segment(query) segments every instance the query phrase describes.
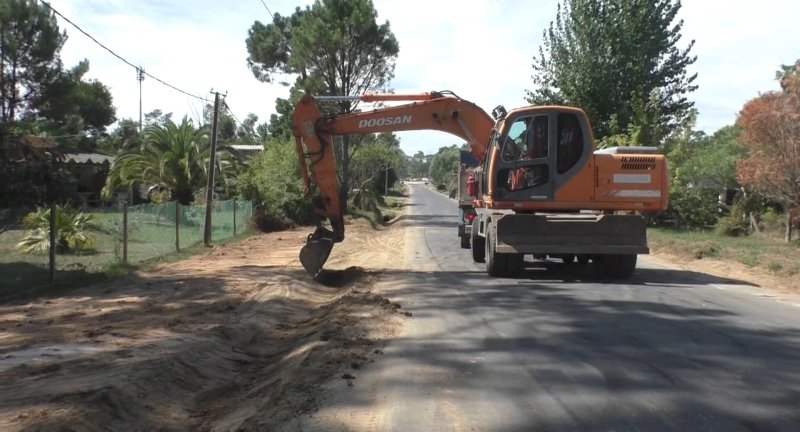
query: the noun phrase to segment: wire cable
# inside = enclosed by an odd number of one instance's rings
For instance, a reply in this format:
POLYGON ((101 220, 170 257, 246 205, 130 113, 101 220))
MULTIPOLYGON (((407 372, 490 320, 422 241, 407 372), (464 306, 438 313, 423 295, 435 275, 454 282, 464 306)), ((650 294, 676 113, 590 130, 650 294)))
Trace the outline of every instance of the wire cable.
POLYGON ((154 76, 138 66, 135 65, 104 45, 91 35, 85 31, 79 26, 70 20, 55 9, 47 2, 43 0, 39 1, 58 16, 66 21, 91 40, 117 58, 146 76, 153 79, 158 82, 177 91, 186 95, 200 100, 207 101, 207 99, 190 93, 181 89, 154 76))
POLYGON ((264 7, 267 11, 270 16, 274 19, 273 13, 270 10, 267 6, 267 5, 264 0, 261 0, 261 2, 264 7))
POLYGON ((231 109, 226 101, 223 101, 223 104, 226 109, 228 113, 252 141, 257 144, 263 144, 253 130, 244 125, 236 116, 231 109))

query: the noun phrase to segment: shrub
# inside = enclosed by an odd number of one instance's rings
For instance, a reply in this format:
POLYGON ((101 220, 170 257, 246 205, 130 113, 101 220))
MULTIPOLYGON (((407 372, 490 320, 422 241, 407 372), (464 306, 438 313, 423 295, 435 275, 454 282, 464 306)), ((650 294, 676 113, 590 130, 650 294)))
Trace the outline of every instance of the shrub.
POLYGON ((285 143, 270 143, 262 153, 251 160, 249 169, 238 177, 237 187, 239 195, 244 199, 251 200, 255 203, 254 218, 254 226, 263 231, 271 231, 285 228, 298 224, 308 224, 312 222, 311 210, 304 193, 304 189, 299 172, 299 166, 293 144, 285 143))
POLYGON ((718 234, 734 237, 739 237, 747 235, 749 226, 744 213, 744 208, 739 203, 735 203, 731 209, 731 214, 728 216, 720 218, 717 222, 715 230, 718 234))
POLYGON ((708 190, 699 190, 678 186, 674 186, 670 192, 669 207, 662 218, 674 220, 676 224, 680 228, 706 228, 714 226, 717 221, 719 210, 718 197, 715 192, 708 190))
POLYGON ((356 209, 364 211, 373 211, 379 208, 383 199, 381 194, 370 188, 361 189, 351 195, 348 204, 348 209, 356 209))
MULTIPOLYGON (((93 243, 93 239, 88 232, 88 224, 93 221, 93 216, 85 214, 69 206, 56 206, 56 253, 63 253, 79 251, 86 249, 93 243)), ((16 246, 22 253, 48 253, 50 246, 50 209, 39 208, 35 211, 27 214, 23 219, 23 224, 27 230, 23 238, 16 246)))
POLYGON ((760 215, 760 219, 762 223, 764 230, 768 232, 777 233, 783 233, 786 228, 786 216, 780 213, 773 208, 768 208, 765 212, 760 215))
POLYGON ((698 242, 694 247, 692 253, 695 259, 712 258, 720 257, 720 250, 719 246, 711 242, 698 242))
POLYGON ((730 216, 719 218, 715 228, 715 232, 721 235, 732 237, 741 237, 747 235, 749 226, 746 221, 730 216))

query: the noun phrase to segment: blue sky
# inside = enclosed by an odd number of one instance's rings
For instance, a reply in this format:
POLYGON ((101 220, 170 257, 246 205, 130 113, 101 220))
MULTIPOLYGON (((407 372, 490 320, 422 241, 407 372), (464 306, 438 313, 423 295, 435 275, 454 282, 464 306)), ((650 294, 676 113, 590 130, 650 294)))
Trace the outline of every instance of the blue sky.
MULTIPOLYGON (((254 20, 271 21, 261 0, 214 1, 206 0, 141 1, 117 0, 52 0, 53 7, 117 53, 156 76, 190 93, 211 98, 210 89, 228 93, 227 102, 239 120, 252 111, 264 121, 274 112, 274 99, 288 95, 288 87, 258 82, 246 66, 247 55, 244 40, 254 20)), ((398 0, 373 0, 381 22, 388 20, 401 46, 392 87, 398 93, 449 89, 489 111, 500 103, 508 108, 524 105, 525 90, 531 88, 531 62, 541 43, 542 32, 554 17, 558 0, 466 0, 462 1, 398 0)), ((800 13, 800 2, 789 0, 762 0, 756 3, 742 0, 684 0, 680 16, 684 21, 682 44, 695 40, 693 52, 699 58, 689 71, 698 73, 699 89, 690 96, 699 112, 698 128, 710 133, 735 121, 736 114, 745 102, 762 92, 778 89, 773 77, 780 64, 790 64, 800 57, 800 38, 790 36, 800 13)), ((59 22, 70 36, 61 54, 68 67, 85 58, 91 62, 89 76, 110 86, 119 117, 138 118, 139 94, 135 71, 102 49, 65 22, 59 22)), ((143 84, 143 108, 145 112, 158 108, 177 117, 199 118, 204 102, 182 95, 148 78, 143 84)), ((440 132, 410 132, 399 134, 403 151, 435 153, 439 147, 458 143, 457 139, 440 132)), ((271 11, 287 15, 309 1, 265 1, 271 11)))

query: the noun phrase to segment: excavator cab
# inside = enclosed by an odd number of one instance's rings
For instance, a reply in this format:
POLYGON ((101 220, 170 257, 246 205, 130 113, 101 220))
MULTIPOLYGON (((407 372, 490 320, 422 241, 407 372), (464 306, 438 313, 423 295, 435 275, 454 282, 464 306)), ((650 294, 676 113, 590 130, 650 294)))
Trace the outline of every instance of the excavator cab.
POLYGON ((493 168, 486 167, 485 172, 494 172, 494 198, 499 201, 514 202, 552 202, 557 189, 568 182, 585 166, 593 151, 590 141, 591 137, 588 126, 579 112, 559 107, 537 107, 521 110, 515 110, 504 116, 500 133, 496 135, 497 156, 491 161, 493 168))

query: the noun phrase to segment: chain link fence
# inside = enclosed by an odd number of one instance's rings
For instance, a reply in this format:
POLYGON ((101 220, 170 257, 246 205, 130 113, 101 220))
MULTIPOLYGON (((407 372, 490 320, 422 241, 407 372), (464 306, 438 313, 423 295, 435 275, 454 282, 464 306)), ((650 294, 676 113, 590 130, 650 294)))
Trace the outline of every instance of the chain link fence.
MULTIPOLYGON (((206 205, 181 205, 176 202, 157 204, 145 204, 133 206, 121 204, 101 209, 82 210, 84 214, 92 216, 84 230, 90 240, 83 250, 55 254, 55 276, 57 280, 75 273, 101 273, 112 264, 123 262, 135 264, 188 248, 203 241, 206 205)), ((23 253, 18 244, 34 232, 18 225, 0 232, 0 296, 14 291, 48 284, 50 276, 49 259, 49 242, 45 245, 45 250, 38 253, 23 253)), ((252 201, 227 200, 214 202, 211 215, 211 240, 217 241, 250 231, 253 212, 252 201)), ((60 227, 55 231, 60 234, 60 227)))

